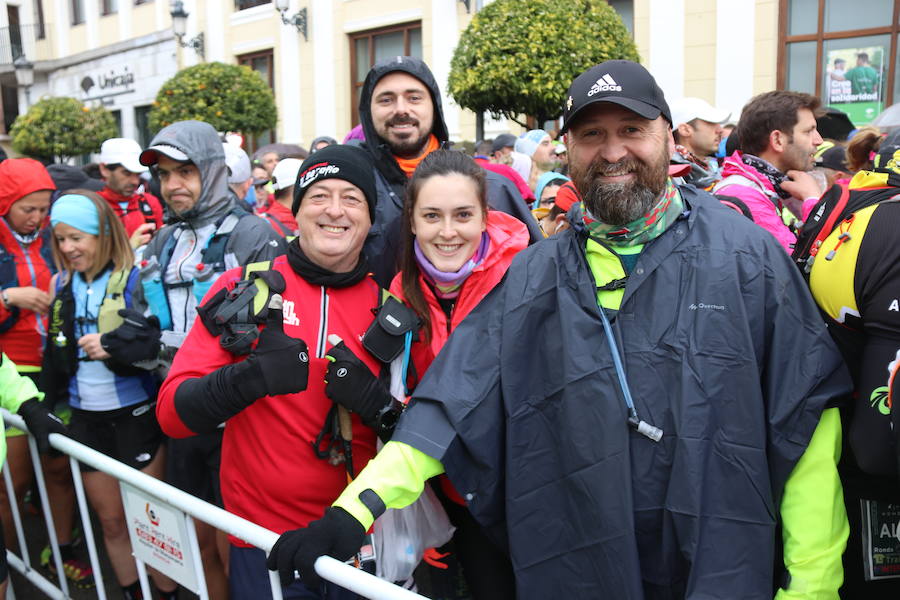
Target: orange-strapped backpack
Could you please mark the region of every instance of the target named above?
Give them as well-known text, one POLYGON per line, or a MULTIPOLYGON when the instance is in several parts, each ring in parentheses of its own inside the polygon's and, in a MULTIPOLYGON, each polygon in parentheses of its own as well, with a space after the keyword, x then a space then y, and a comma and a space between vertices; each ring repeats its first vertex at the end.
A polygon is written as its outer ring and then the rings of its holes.
POLYGON ((812 210, 802 228, 792 254, 792 258, 800 269, 807 281, 813 264, 826 238, 831 234, 836 224, 852 211, 848 211, 849 193, 849 187, 837 183, 829 188, 812 210))
POLYGON ((831 260, 840 245, 851 240, 851 235, 848 231, 840 236, 836 245, 830 249, 821 246, 836 227, 845 222, 849 225, 857 211, 867 206, 898 198, 900 191, 892 182, 885 186, 877 188, 861 188, 855 191, 866 193, 851 194, 848 187, 837 183, 828 189, 812 210, 798 237, 792 257, 806 280, 809 281, 809 274, 815 260, 831 260))

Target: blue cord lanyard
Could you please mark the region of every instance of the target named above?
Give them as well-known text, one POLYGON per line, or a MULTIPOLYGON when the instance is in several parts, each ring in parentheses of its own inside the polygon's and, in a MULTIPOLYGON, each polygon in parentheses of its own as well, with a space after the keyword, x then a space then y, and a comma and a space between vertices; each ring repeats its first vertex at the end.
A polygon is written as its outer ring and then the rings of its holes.
POLYGON ((620 386, 629 414, 627 422, 630 427, 655 442, 659 442, 663 435, 662 430, 640 419, 635 408, 625 373, 619 349, 614 337, 611 325, 604 309, 598 302, 598 306, 604 328, 620 386))
POLYGON ((404 351, 403 360, 401 364, 401 370, 405 395, 409 397, 409 391, 407 385, 407 377, 411 351, 411 347, 413 332, 412 330, 406 332, 404 339, 404 351))

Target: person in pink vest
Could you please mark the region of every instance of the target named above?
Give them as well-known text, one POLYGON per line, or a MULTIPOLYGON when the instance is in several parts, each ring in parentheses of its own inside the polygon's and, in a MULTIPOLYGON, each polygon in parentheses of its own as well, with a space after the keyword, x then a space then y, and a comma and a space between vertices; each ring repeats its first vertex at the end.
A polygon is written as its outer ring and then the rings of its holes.
POLYGON ((802 203, 807 199, 820 196, 823 190, 808 172, 813 168, 816 149, 823 140, 817 130, 816 114, 820 109, 820 101, 812 95, 791 91, 773 91, 756 96, 745 106, 734 134, 738 136, 740 149, 726 159, 723 168, 723 179, 712 189, 715 194, 736 197, 747 205, 755 222, 775 236, 789 254, 792 250, 797 236, 788 224, 799 217, 802 203))

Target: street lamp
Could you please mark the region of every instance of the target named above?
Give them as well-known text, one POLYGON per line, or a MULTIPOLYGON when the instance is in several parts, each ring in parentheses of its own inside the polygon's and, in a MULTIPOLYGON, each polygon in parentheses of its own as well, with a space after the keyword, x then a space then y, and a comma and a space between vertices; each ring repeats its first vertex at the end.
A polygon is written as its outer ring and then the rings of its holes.
POLYGON ((285 14, 289 7, 289 0, 275 0, 275 8, 280 14, 283 24, 295 26, 298 31, 303 34, 305 41, 308 41, 307 24, 307 8, 303 8, 289 18, 286 17, 285 14))
POLYGON ((15 70, 15 74, 18 87, 23 88, 25 93, 26 111, 30 106, 30 88, 34 82, 34 65, 23 55, 19 55, 13 63, 15 70))
POLYGON ((204 36, 203 32, 198 33, 196 37, 189 39, 186 43, 184 40, 186 33, 186 22, 189 15, 184 9, 182 0, 176 0, 172 2, 170 15, 172 19, 172 29, 179 45, 183 48, 192 48, 200 57, 202 61, 204 58, 204 36))

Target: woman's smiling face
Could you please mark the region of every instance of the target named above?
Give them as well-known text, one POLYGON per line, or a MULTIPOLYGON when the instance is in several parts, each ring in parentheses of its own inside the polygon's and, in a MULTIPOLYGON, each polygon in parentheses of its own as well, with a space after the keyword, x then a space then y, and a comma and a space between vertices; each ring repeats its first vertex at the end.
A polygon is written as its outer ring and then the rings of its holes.
POLYGON ((61 252, 73 270, 84 273, 90 270, 94 264, 98 243, 98 237, 80 230, 65 223, 57 223, 54 227, 53 232, 61 252))
POLYGON ((439 271, 451 273, 457 271, 475 254, 481 241, 481 235, 485 230, 487 216, 481 206, 476 182, 463 174, 454 173, 429 177, 421 186, 416 197, 412 218, 411 228, 424 255, 439 271))

